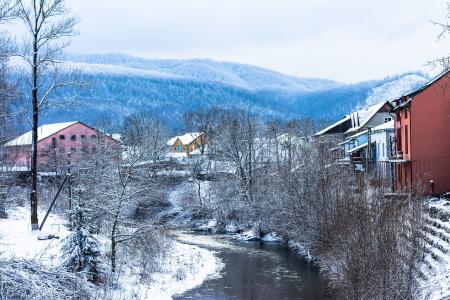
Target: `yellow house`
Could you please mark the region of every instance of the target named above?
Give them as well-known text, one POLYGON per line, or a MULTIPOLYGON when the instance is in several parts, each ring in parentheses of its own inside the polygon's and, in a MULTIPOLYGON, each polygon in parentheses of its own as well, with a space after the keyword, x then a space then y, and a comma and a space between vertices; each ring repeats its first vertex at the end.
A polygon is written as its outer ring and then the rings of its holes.
POLYGON ((205 138, 203 133, 196 132, 192 133, 187 133, 181 136, 177 136, 170 139, 167 143, 168 146, 170 146, 170 151, 177 153, 185 153, 188 155, 194 151, 201 148, 202 146, 206 144, 205 138))

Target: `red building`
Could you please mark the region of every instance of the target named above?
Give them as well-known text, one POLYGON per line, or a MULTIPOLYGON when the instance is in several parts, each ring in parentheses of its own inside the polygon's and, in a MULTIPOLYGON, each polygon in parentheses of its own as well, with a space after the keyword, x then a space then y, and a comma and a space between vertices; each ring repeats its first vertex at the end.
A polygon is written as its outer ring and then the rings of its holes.
MULTIPOLYGON (((71 162, 76 165, 84 158, 92 157, 95 154, 100 153, 110 154, 112 159, 121 160, 121 144, 110 136, 102 133, 80 122, 68 122, 64 123, 60 123, 43 125, 38 128, 38 171, 58 171, 58 168, 67 164, 69 152, 71 155, 71 162)), ((12 140, 5 144, 7 151, 8 162, 15 167, 26 170, 30 167, 32 133, 30 131, 12 140)))
POLYGON ((417 182, 422 185, 427 193, 434 194, 441 194, 450 191, 450 70, 441 74, 422 87, 413 92, 394 101, 396 147, 397 156, 394 161, 397 190, 408 192, 417 182))

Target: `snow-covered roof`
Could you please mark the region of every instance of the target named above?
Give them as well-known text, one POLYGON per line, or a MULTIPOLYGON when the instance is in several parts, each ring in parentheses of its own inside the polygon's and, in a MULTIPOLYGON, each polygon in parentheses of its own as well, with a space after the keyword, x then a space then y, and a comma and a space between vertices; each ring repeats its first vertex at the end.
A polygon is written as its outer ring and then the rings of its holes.
POLYGON ((390 120, 392 121, 389 121, 385 123, 380 125, 373 128, 373 131, 380 131, 385 130, 394 129, 394 120, 390 120))
POLYGON ((364 109, 354 112, 350 115, 353 120, 357 120, 357 121, 359 125, 351 127, 346 133, 351 133, 357 131, 362 128, 364 128, 367 123, 387 104, 390 105, 390 102, 386 101, 379 103, 364 109))
POLYGON ((110 134, 110 137, 115 140, 119 142, 122 142, 122 135, 119 133, 114 133, 110 134))
POLYGON ((368 143, 363 143, 365 144, 362 144, 358 146, 347 151, 345 152, 347 153, 351 153, 357 151, 366 147, 367 147, 368 143))
POLYGON ((314 134, 313 136, 320 136, 324 134, 333 128, 342 124, 350 120, 350 115, 346 115, 344 118, 331 125, 320 131, 314 134))
POLYGON ((183 145, 188 145, 191 143, 203 133, 199 132, 193 132, 191 133, 187 133, 181 136, 177 136, 172 138, 168 140, 167 144, 168 146, 172 146, 176 141, 178 139, 180 140, 183 145))
POLYGON ((365 131, 362 131, 353 135, 347 138, 350 140, 356 139, 357 138, 363 135, 367 134, 367 130, 363 130, 365 131))
MULTIPOLYGON (((404 97, 413 96, 421 92, 443 77, 449 73, 450 73, 450 69, 446 69, 444 70, 436 76, 422 86, 412 91, 408 94, 404 95, 404 97)), ((402 98, 401 96, 400 98, 402 98)))
MULTIPOLYGON (((75 121, 74 122, 56 123, 52 124, 48 124, 38 127, 38 142, 64 129, 79 122, 75 121)), ((31 145, 32 141, 32 131, 30 131, 12 140, 5 144, 5 146, 18 146, 31 145)))
POLYGON ((443 77, 449 74, 450 73, 450 69, 445 69, 440 73, 422 86, 414 90, 407 94, 397 98, 393 102, 397 101, 405 97, 409 99, 405 102, 393 108, 396 110, 405 106, 409 103, 411 102, 413 96, 414 96, 420 93, 432 85, 443 77))

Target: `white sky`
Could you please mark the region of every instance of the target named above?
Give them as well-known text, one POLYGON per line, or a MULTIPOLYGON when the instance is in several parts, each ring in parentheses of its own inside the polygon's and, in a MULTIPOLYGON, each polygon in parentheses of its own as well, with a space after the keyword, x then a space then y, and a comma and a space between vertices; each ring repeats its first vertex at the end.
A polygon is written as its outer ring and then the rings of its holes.
POLYGON ((68 0, 68 4, 81 21, 78 27, 80 35, 74 38, 69 51, 75 53, 124 53, 152 58, 210 58, 215 60, 240 62, 270 68, 287 74, 328 78, 344 82, 354 82, 382 77, 410 70, 420 70, 431 71, 424 65, 431 59, 450 53, 450 37, 437 43, 436 39, 439 29, 430 20, 444 21, 446 14, 446 0, 234 0, 68 0))

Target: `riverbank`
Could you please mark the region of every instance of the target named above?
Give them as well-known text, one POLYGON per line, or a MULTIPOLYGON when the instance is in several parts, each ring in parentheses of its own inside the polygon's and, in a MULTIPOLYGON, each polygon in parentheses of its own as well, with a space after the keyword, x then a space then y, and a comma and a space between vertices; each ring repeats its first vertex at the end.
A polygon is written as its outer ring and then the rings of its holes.
MULTIPOLYGON (((103 264, 104 278, 114 278, 115 286, 96 286, 86 283, 92 293, 102 298, 115 299, 153 299, 160 300, 171 299, 176 295, 198 287, 205 281, 219 277, 224 265, 215 251, 174 239, 168 242, 165 255, 162 255, 149 279, 143 280, 138 268, 130 261, 121 265, 120 269, 114 275, 107 272, 108 266, 103 264)), ((62 262, 60 254, 61 242, 69 233, 65 226, 66 222, 63 218, 55 214, 51 213, 48 218, 43 232, 32 232, 29 223, 29 207, 18 207, 12 210, 8 210, 8 219, 0 219, 0 259, 7 261, 11 260, 27 262, 31 261, 35 264, 49 267, 61 274, 65 272, 61 267, 62 262), (41 240, 37 238, 54 235, 56 238, 41 240)), ((102 245, 102 260, 106 262, 108 254, 108 240, 101 236, 96 236, 102 245)))
POLYGON ((174 299, 243 299, 302 299, 311 300, 322 299, 322 278, 318 268, 280 243, 256 241, 244 241, 233 239, 231 235, 219 234, 213 234, 201 232, 177 234, 176 239, 182 242, 215 251, 220 260, 225 264, 220 277, 206 280, 203 284, 180 295, 175 296, 174 299))

